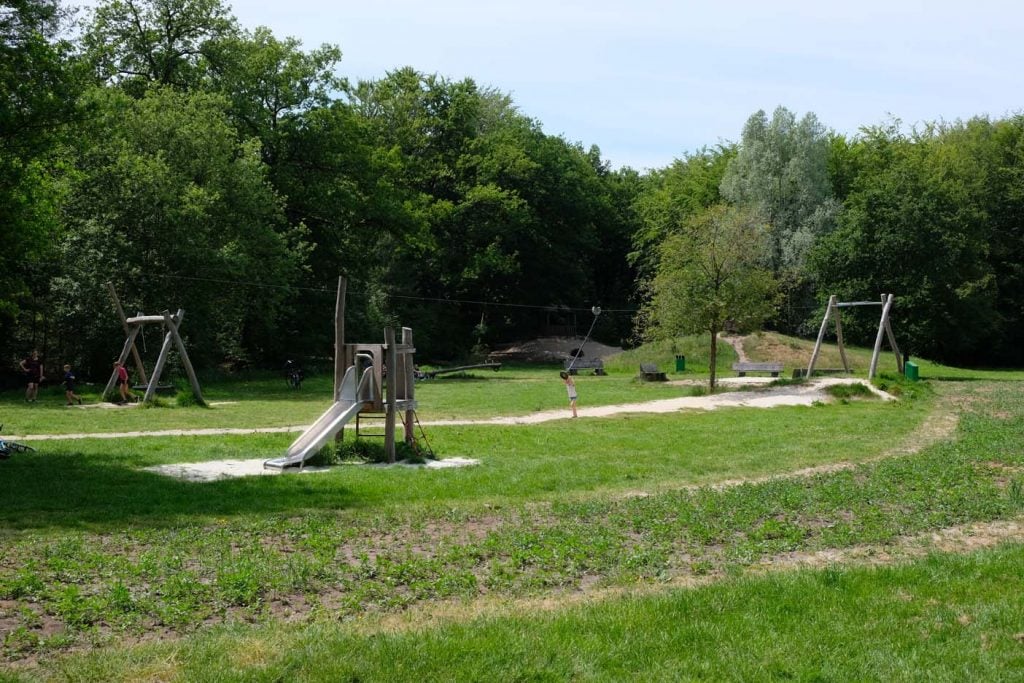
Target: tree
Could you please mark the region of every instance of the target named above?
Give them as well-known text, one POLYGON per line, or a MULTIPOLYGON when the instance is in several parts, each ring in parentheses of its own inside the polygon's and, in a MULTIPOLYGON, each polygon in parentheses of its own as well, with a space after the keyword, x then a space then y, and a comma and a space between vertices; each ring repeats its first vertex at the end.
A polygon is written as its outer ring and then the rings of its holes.
MULTIPOLYGON (((8 357, 10 347, 21 341, 16 320, 27 309, 33 314, 31 302, 45 290, 45 282, 52 269, 52 247, 59 233, 59 205, 62 194, 60 143, 67 135, 75 119, 75 100, 81 90, 81 78, 73 57, 70 43, 59 38, 68 16, 56 0, 8 0, 0 10, 0 245, 0 357, 8 357)), ((36 339, 26 339, 24 343, 35 343, 36 339)))
POLYGON ((111 315, 103 283, 113 280, 129 311, 155 312, 176 306, 185 307, 196 360, 245 362, 270 353, 287 342, 279 334, 288 286, 297 283, 305 251, 302 231, 285 223, 280 200, 269 185, 256 140, 240 141, 225 113, 226 102, 215 94, 178 92, 168 88, 153 88, 136 100, 115 89, 105 88, 88 93, 98 113, 79 140, 75 180, 64 209, 68 229, 60 244, 64 273, 54 281, 54 316, 77 333, 67 352, 103 369, 120 330, 111 315), (255 288, 233 282, 257 284, 255 288))
POLYGON ((152 83, 182 89, 192 88, 205 76, 211 49, 217 41, 237 32, 237 22, 221 0, 103 0, 94 11, 93 18, 83 37, 83 45, 99 79, 119 84, 137 97, 152 83))
POLYGON ((785 107, 777 107, 769 121, 764 111, 755 112, 745 124, 738 154, 729 164, 721 185, 721 195, 733 204, 750 207, 764 216, 772 228, 765 259, 783 289, 784 299, 778 324, 787 331, 797 331, 806 316, 806 307, 812 299, 813 289, 807 280, 806 258, 817 239, 831 230, 840 206, 832 196, 829 177, 830 141, 826 130, 812 112, 799 119, 785 107))
POLYGON ((764 220, 750 209, 716 205, 693 217, 663 242, 657 274, 652 283, 652 297, 646 311, 653 337, 669 337, 684 333, 708 332, 710 336, 710 388, 714 389, 716 382, 717 336, 728 320, 742 330, 754 328, 773 312, 776 302, 777 285, 770 272, 763 265, 762 257, 768 235, 764 220))

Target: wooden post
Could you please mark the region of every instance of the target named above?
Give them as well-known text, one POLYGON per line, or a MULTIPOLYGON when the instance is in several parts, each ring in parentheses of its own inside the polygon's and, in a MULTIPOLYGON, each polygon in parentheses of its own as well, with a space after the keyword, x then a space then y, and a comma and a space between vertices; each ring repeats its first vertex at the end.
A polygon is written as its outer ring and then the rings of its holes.
MULTIPOLYGON (((403 379, 404 383, 403 398, 410 402, 406 406, 412 406, 412 402, 415 398, 415 386, 413 346, 413 332, 411 328, 402 327, 402 345, 407 349, 403 356, 403 379)), ((412 445, 415 437, 414 428, 415 411, 412 407, 407 407, 404 416, 403 422, 404 436, 406 444, 412 445)))
POLYGON ((205 405, 200 386, 196 375, 179 332, 179 327, 184 315, 184 310, 179 308, 173 319, 166 310, 162 312, 166 325, 173 336, 174 342, 178 350, 181 361, 190 382, 195 397, 201 405, 205 405))
MULTIPOLYGON (((124 311, 112 283, 106 283, 109 293, 114 303, 116 311, 121 322, 123 330, 126 336, 129 336, 129 328, 124 311)), ((148 384, 145 368, 137 349, 133 342, 130 350, 140 379, 143 384, 148 384)))
POLYGON ((837 340, 837 344, 845 372, 850 374, 850 366, 845 351, 842 328, 841 317, 841 312, 838 306, 835 310, 835 321, 837 340))
POLYGON ((812 354, 807 371, 807 378, 811 379, 815 365, 819 355, 821 346, 827 327, 827 323, 835 305, 836 299, 836 295, 831 295, 828 302, 826 310, 812 354))
POLYGON ((394 463, 396 459, 395 439, 396 403, 396 388, 398 384, 396 377, 398 373, 397 348, 394 327, 385 327, 385 351, 386 365, 388 370, 385 411, 385 446, 388 463, 394 463))
POLYGON ((341 385, 347 366, 344 338, 345 301, 347 285, 347 281, 343 276, 339 276, 338 281, 335 315, 334 375, 334 401, 340 400, 341 385))
POLYGON ((883 336, 885 332, 885 324, 889 314, 893 300, 893 294, 886 295, 882 294, 885 301, 883 308, 869 369, 868 378, 870 381, 874 377, 877 367, 883 336))
MULTIPOLYGON (((140 329, 140 325, 135 324, 130 326, 123 348, 117 360, 122 364, 126 361, 131 349, 134 349, 134 341, 140 329)), ((102 395, 102 399, 106 400, 108 396, 113 389, 117 378, 117 372, 114 368, 102 395)))
MULTIPOLYGON (((896 342, 891 323, 891 310, 890 315, 886 316, 884 321, 887 337, 896 357, 897 368, 900 375, 904 375, 904 364, 903 357, 896 342)), ((883 296, 883 308, 885 302, 883 296)))
MULTIPOLYGON (((151 401, 155 393, 157 385, 167 359, 173 340, 173 327, 166 332, 163 343, 144 396, 143 401, 147 403, 151 401)), ((162 313, 166 318, 169 317, 169 312, 165 310, 162 313)))

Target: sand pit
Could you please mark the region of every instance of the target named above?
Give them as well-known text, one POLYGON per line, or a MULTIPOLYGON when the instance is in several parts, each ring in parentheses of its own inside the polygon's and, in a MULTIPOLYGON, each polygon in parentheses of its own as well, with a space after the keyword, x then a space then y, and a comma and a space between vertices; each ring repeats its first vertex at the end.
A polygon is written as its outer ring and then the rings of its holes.
MULTIPOLYGON (((185 463, 155 466, 144 468, 145 470, 191 482, 209 482, 242 477, 257 476, 274 476, 319 473, 330 471, 336 467, 307 466, 302 468, 264 469, 264 458, 250 460, 223 460, 194 463, 185 463)), ((424 463, 411 463, 401 462, 391 465, 386 463, 372 464, 357 462, 343 463, 337 467, 358 466, 369 466, 381 468, 398 467, 420 469, 447 469, 480 465, 480 460, 466 458, 455 457, 439 460, 429 460, 424 463)))

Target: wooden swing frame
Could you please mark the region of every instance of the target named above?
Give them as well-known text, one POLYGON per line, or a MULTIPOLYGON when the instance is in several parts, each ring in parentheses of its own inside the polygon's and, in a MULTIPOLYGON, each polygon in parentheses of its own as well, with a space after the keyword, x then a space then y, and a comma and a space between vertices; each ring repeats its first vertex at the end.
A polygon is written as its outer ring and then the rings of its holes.
POLYGON ((850 366, 845 352, 840 311, 844 308, 864 306, 883 306, 867 379, 872 380, 876 373, 883 337, 887 336, 896 360, 898 371, 902 375, 904 371, 904 363, 902 355, 896 343, 890 319, 890 315, 894 300, 894 294, 882 294, 879 301, 838 302, 836 294, 830 296, 813 351, 807 369, 806 375, 809 379, 813 373, 830 318, 834 316, 838 348, 845 372, 850 373, 850 366))

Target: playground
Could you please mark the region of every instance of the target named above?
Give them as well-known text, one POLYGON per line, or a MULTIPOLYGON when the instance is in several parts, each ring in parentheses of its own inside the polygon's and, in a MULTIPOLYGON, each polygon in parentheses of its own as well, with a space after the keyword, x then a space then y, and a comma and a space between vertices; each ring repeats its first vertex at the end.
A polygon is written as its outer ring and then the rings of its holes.
MULTIPOLYGON (((276 376, 255 375, 202 382, 206 407, 135 404, 112 410, 89 409, 103 387, 82 387, 87 406, 63 407, 59 393, 28 406, 14 392, 3 397, 4 433, 38 449, 1 462, 0 615, 4 660, 15 676, 59 678, 72 669, 79 680, 186 680, 203 677, 204 662, 229 661, 237 676, 339 678, 360 670, 373 679, 476 675, 500 665, 493 654, 474 662, 451 652, 518 652, 515 675, 541 670, 572 677, 587 650, 561 624, 586 622, 596 635, 628 630, 646 643, 623 663, 640 672, 661 624, 700 609, 717 632, 735 634, 716 650, 720 665, 753 674, 764 657, 783 659, 826 613, 839 630, 829 660, 840 678, 862 668, 842 668, 840 651, 877 651, 878 641, 862 628, 865 605, 826 587, 856 585, 878 597, 869 610, 943 624, 947 637, 965 645, 983 637, 1006 658, 1018 649, 1020 576, 1024 478, 1021 443, 1023 373, 964 371, 921 362, 922 382, 903 379, 884 357, 871 389, 863 389, 872 349, 845 349, 853 375, 794 382, 788 372, 808 361, 813 343, 766 334, 721 343, 718 358, 722 387, 708 395, 702 339, 680 339, 607 356, 605 376, 577 375, 581 419, 570 419, 558 365, 504 364, 415 382, 415 411, 435 458, 418 463, 317 465, 266 469, 263 463, 285 457, 320 418, 348 412, 337 402, 386 400, 386 381, 379 396, 325 373, 310 375, 297 392, 276 376), (953 582, 968 564, 975 583, 956 600, 933 603, 925 575, 941 565, 953 582), (784 377, 738 377, 730 368, 742 355, 751 361, 783 361, 784 377), (817 596, 804 610, 751 622, 738 605, 801 604, 808 593, 817 596), (257 463, 255 470, 190 477, 212 463, 257 463), (668 382, 639 382, 641 362, 668 370, 668 382), (687 370, 672 372, 674 358, 686 354, 687 370), (781 646, 778 629, 797 634, 781 646), (395 659, 394 648, 421 654, 395 659)), ((988 656, 968 657, 911 636, 889 643, 870 669, 882 677, 908 671, 923 645, 934 648, 934 666, 966 666, 981 678, 1006 663, 988 656)), ((323 440, 384 442, 376 425, 357 440, 353 416, 323 440)), ((841 363, 837 346, 819 348, 820 367, 841 363)), ((360 368, 353 348, 350 378, 372 371, 372 357, 360 368)), ((707 634, 676 627, 673 638, 709 638, 707 634)))

